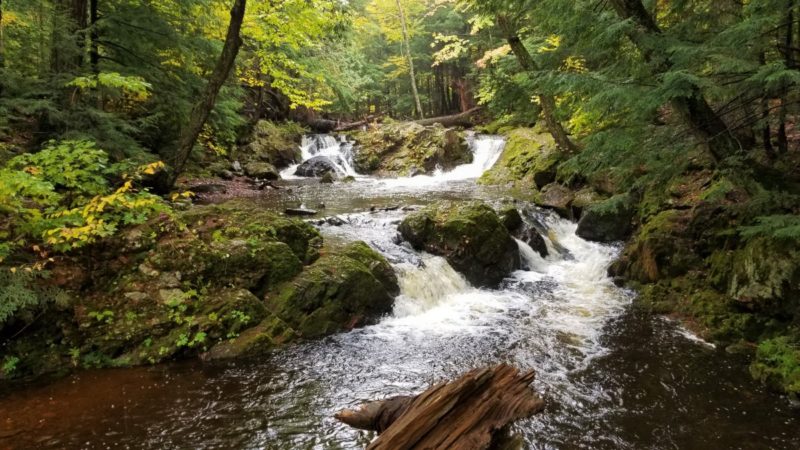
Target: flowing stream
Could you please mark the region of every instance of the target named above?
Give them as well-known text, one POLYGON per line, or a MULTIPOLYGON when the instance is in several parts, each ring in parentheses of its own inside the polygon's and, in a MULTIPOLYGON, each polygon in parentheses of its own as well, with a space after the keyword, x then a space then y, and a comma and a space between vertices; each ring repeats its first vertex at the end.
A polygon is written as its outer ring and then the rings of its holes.
MULTIPOLYGON (((278 208, 302 202, 312 207, 322 203, 333 220, 319 222, 321 231, 330 245, 361 239, 386 256, 398 272, 401 288, 393 313, 376 325, 288 348, 251 360, 219 364, 188 362, 142 368, 83 372, 52 384, 7 395, 0 400, 0 448, 53 448, 362 449, 374 436, 348 428, 331 418, 334 412, 367 400, 418 392, 430 385, 480 365, 506 362, 538 371, 534 387, 548 402, 544 413, 513 426, 527 448, 729 449, 800 448, 800 420, 786 399, 765 392, 747 376, 741 361, 691 336, 674 322, 640 313, 632 306, 633 294, 614 285, 605 272, 621 248, 584 241, 575 235, 576 225, 526 203, 518 203, 525 220, 545 229, 550 255, 546 259, 519 241, 523 269, 509 275, 498 289, 475 289, 440 257, 417 252, 397 238, 396 227, 407 212, 397 206, 422 205, 438 199, 480 199, 496 204, 509 197, 501 188, 479 187, 474 180, 497 160, 504 142, 497 137, 475 136, 470 139, 476 161, 445 173, 410 178, 376 179, 357 175, 357 183, 326 186, 307 180, 295 180, 292 193, 265 193, 257 207, 278 208)), ((332 136, 309 136, 303 143, 303 158, 324 155, 335 161, 342 174, 352 175, 352 145, 332 136)), ((284 172, 292 180, 293 167, 284 172)))

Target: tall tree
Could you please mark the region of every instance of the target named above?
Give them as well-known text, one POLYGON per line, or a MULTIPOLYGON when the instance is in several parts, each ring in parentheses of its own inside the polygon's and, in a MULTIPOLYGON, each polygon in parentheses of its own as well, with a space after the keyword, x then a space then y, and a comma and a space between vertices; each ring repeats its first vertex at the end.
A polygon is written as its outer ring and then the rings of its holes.
POLYGON ((236 58, 242 45, 242 41, 240 33, 246 9, 246 0, 235 0, 230 12, 230 20, 222 52, 218 61, 199 100, 191 112, 189 120, 182 130, 179 140, 172 166, 171 173, 168 179, 168 187, 173 186, 182 172, 194 146, 214 106, 220 90, 227 79, 235 63, 236 58))
MULTIPOLYGON (((707 143, 709 151, 716 161, 720 161, 732 155, 740 146, 739 142, 725 122, 714 110, 709 104, 699 87, 693 85, 690 93, 674 97, 670 102, 673 108, 681 117, 698 138, 707 143)), ((669 71, 672 65, 666 48, 658 45, 660 43, 658 37, 663 33, 657 23, 644 6, 640 0, 611 0, 611 4, 619 16, 625 20, 631 20, 637 27, 628 35, 631 40, 640 50, 645 60, 655 64, 655 70, 661 73, 665 73, 669 71)))
POLYGON ((400 0, 396 0, 401 25, 403 40, 403 44, 409 68, 412 92, 414 98, 417 115, 422 119, 424 116, 417 86, 415 70, 412 56, 409 41, 408 29, 407 26, 405 13, 400 0))
MULTIPOLYGON (((577 149, 576 145, 571 141, 566 131, 556 116, 556 102, 553 96, 545 94, 537 94, 539 100, 545 122, 548 130, 561 150, 568 153, 574 153, 577 149)), ((538 70, 538 68, 535 61, 517 34, 507 17, 501 14, 497 18, 498 25, 504 34, 507 41, 520 66, 526 71, 531 72, 538 70)))

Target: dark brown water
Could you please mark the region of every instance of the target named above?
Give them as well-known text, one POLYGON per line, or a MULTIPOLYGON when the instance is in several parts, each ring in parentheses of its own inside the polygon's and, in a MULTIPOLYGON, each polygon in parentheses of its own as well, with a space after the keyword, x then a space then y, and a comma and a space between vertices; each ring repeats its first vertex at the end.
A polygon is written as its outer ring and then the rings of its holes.
POLYGON ((393 239, 403 211, 368 212, 371 206, 422 204, 437 198, 482 198, 492 201, 509 196, 501 190, 480 188, 470 181, 452 181, 438 185, 384 186, 365 180, 352 185, 323 186, 294 182, 293 192, 268 193, 254 205, 270 208, 326 203, 325 215, 343 214, 344 225, 322 227, 327 240, 364 240, 388 257, 400 274, 402 289, 394 314, 375 326, 293 347, 250 360, 213 365, 190 362, 131 369, 82 372, 46 386, 26 388, 0 396, 0 449, 141 449, 362 449, 373 436, 344 427, 332 419, 333 412, 364 400, 417 391, 479 365, 507 362, 538 371, 535 387, 549 401, 545 413, 513 426, 530 449, 800 449, 800 415, 785 398, 766 392, 749 378, 743 362, 687 335, 674 323, 634 311, 631 293, 616 288, 604 274, 619 249, 583 241, 574 235, 575 225, 529 207, 529 214, 548 225, 551 247, 564 249, 546 260, 533 256, 526 259, 527 269, 516 273, 498 290, 473 290, 441 260, 414 252, 393 239))

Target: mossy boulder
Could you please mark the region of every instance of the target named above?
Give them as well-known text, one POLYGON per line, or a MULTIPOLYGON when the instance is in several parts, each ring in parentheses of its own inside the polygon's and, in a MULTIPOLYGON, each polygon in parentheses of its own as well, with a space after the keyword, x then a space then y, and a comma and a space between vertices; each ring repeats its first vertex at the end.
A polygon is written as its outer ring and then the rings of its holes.
POLYGON ((374 323, 382 316, 391 312, 395 296, 399 294, 398 281, 391 266, 381 255, 362 242, 355 242, 338 251, 323 256, 292 281, 286 283, 267 296, 267 305, 271 312, 304 338, 316 338, 374 323))
POLYGON ((691 211, 677 210, 666 210, 651 218, 641 229, 634 240, 628 244, 620 258, 611 266, 609 273, 613 276, 617 276, 643 283, 651 283, 665 278, 681 276, 694 267, 702 266, 702 260, 695 252, 694 243, 690 236, 689 227, 692 217, 691 211))
POLYGON ((302 137, 307 131, 299 125, 292 123, 279 124, 268 121, 259 121, 254 127, 247 144, 241 147, 235 156, 243 162, 257 161, 268 163, 278 168, 285 168, 300 161, 302 157, 300 149, 302 137))
POLYGON ((547 257, 549 253, 546 242, 537 228, 523 219, 519 211, 513 205, 506 205, 499 210, 498 215, 501 221, 512 236, 526 243, 543 257, 547 257))
POLYGON ((360 173, 376 173, 382 175, 400 175, 431 174, 438 168, 448 170, 460 165, 472 162, 473 156, 464 132, 445 128, 440 125, 424 126, 411 122, 400 122, 373 127, 366 131, 355 132, 350 136, 356 141, 356 146, 354 162, 356 170, 360 173))
POLYGON ((569 219, 574 219, 574 214, 571 207, 572 203, 575 198, 575 193, 567 187, 558 183, 552 183, 542 188, 536 199, 536 203, 541 206, 553 210, 562 217, 569 219))
POLYGON ((277 170, 272 164, 264 162, 253 161, 245 164, 244 167, 244 172, 248 177, 266 180, 276 180, 280 179, 280 175, 277 170))
POLYGON ((496 285, 512 271, 518 269, 520 263, 518 246, 501 220, 492 208, 481 202, 454 203, 448 202, 438 202, 406 217, 398 228, 400 233, 415 249, 424 250, 436 255, 444 256, 452 266, 476 286, 489 286, 496 285))
POLYGON ((590 241, 607 242, 620 241, 626 239, 630 234, 633 228, 633 219, 636 213, 636 206, 635 199, 629 194, 622 194, 588 207, 581 216, 576 233, 579 236, 590 241))
POLYGON ((558 149, 550 134, 539 129, 529 128, 516 128, 506 133, 507 141, 505 147, 497 163, 481 177, 480 182, 484 184, 503 184, 513 182, 534 187, 540 189, 556 180, 556 170, 559 163, 564 160, 564 156, 558 149))

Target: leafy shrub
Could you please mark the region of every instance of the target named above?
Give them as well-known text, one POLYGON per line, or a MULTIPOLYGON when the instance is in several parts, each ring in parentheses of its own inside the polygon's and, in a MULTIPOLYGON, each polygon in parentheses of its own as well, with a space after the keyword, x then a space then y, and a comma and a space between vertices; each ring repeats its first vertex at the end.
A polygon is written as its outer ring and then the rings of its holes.
POLYGON ((37 279, 46 278, 49 274, 45 272, 8 270, 10 269, 4 266, 0 271, 0 330, 14 319, 20 319, 26 321, 31 321, 37 312, 49 304, 65 304, 70 300, 65 292, 56 288, 48 287, 41 283, 37 283, 37 279))
POLYGON ((89 141, 50 142, 40 153, 17 156, 10 160, 6 168, 0 169, 0 256, 1 262, 19 247, 41 244, 54 250, 64 252, 81 247, 113 234, 122 226, 143 223, 156 212, 168 209, 160 198, 134 186, 134 182, 143 175, 153 174, 164 166, 159 162, 127 170, 123 165, 109 165, 108 155, 89 141))

